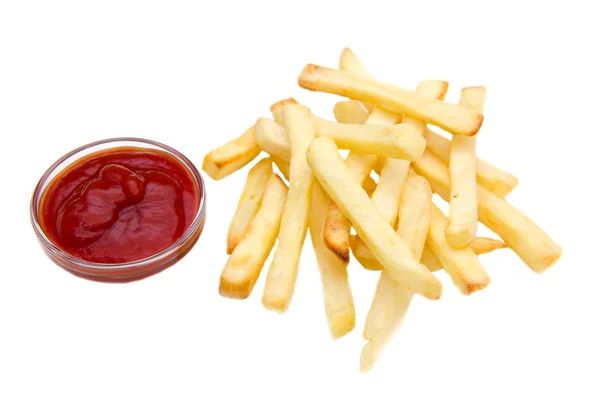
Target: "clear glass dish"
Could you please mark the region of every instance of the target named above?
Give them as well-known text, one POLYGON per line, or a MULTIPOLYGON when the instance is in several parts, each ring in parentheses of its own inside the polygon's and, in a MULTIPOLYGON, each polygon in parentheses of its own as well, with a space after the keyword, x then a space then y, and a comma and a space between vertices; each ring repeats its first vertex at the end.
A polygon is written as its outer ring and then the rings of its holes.
POLYGON ((43 250, 52 261, 69 272, 79 277, 92 280, 106 282, 128 282, 142 279, 155 274, 171 266, 187 254, 195 244, 200 236, 204 227, 206 211, 206 194, 204 182, 198 170, 186 157, 173 148, 155 141, 137 138, 112 138, 91 143, 78 148, 66 154, 49 167, 38 182, 32 197, 30 207, 30 216, 32 225, 43 250), (90 262, 76 257, 64 251, 55 245, 46 235, 41 226, 39 211, 42 198, 47 187, 58 174, 84 156, 104 150, 118 147, 132 147, 161 150, 176 158, 190 173, 195 180, 200 198, 199 206, 192 224, 178 240, 163 250, 149 257, 131 262, 119 264, 106 264, 90 262))

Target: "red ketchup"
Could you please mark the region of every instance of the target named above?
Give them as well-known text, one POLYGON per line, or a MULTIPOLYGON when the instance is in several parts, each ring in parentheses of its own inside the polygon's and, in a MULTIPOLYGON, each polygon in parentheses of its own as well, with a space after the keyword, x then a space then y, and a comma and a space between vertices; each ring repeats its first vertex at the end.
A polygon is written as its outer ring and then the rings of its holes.
POLYGON ((69 254, 90 262, 110 264, 126 263, 143 259, 158 253, 178 240, 191 225, 198 210, 202 194, 191 173, 179 160, 164 151, 131 147, 119 147, 92 154, 79 160, 54 178, 46 189, 40 205, 41 225, 48 238, 57 246, 69 254))

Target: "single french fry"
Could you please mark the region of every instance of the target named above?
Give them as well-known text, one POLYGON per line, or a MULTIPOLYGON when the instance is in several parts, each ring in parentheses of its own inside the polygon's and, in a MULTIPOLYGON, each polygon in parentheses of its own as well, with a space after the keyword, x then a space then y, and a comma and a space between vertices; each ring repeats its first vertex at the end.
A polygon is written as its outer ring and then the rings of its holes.
POLYGON ((202 168, 213 180, 219 180, 242 168, 253 160, 259 154, 261 150, 254 138, 254 125, 240 136, 213 150, 204 157, 202 168))
POLYGON ((368 79, 361 78, 357 74, 331 69, 308 63, 301 73, 298 79, 299 86, 309 90, 336 94, 356 100, 370 102, 380 107, 397 114, 406 114, 442 128, 451 133, 472 136, 478 132, 483 121, 483 115, 455 104, 428 98, 409 90, 368 79))
MULTIPOLYGON (((477 183, 489 190, 499 197, 503 198, 515 188, 518 183, 518 179, 509 173, 502 170, 480 158, 476 158, 476 173, 477 183)), ((444 137, 426 128, 425 135, 427 142, 427 149, 447 165, 449 165, 451 142, 444 137)))
MULTIPOLYGON (((338 112, 336 113, 334 108, 335 119, 339 123, 358 123, 361 121, 360 123, 366 123, 369 116, 369 112, 358 102, 351 100, 345 102, 347 102, 353 105, 345 106, 344 112, 338 112), (352 115, 352 113, 358 114, 354 118, 352 115)), ((373 171, 379 175, 384 165, 385 159, 380 157, 377 160, 374 167, 373 166, 373 171)), ((345 103, 343 101, 336 104, 345 103)))
MULTIPOLYGON (((414 160, 421 156, 425 148, 426 142, 422 135, 413 126, 401 124, 393 126, 385 126, 346 124, 335 123, 316 117, 312 117, 316 136, 327 136, 332 138, 340 148, 356 152, 410 160, 414 160)), ((271 120, 264 118, 259 118, 255 125, 255 138, 260 147, 269 153, 283 160, 289 159, 290 149, 289 139, 282 126, 271 120)))
POLYGON ((272 174, 272 159, 266 158, 260 161, 250 169, 241 195, 235 212, 229 227, 227 235, 227 254, 231 254, 239 242, 245 234, 250 223, 258 211, 268 182, 272 174))
POLYGON ((391 226, 381 216, 364 190, 356 181, 340 156, 333 140, 326 137, 319 137, 312 141, 306 154, 307 161, 322 186, 339 208, 350 221, 358 233, 372 250, 375 256, 394 280, 405 284, 409 289, 430 299, 437 299, 441 297, 442 286, 439 280, 424 266, 420 264, 408 247, 396 234, 391 226))
MULTIPOLYGON (((449 168, 451 184, 451 193, 448 223, 445 232, 447 242, 453 247, 462 248, 469 245, 476 235, 478 219, 477 215, 476 176, 476 141, 477 135, 469 137, 454 134, 451 145, 449 168)), ((485 87, 463 87, 459 104, 464 107, 469 108, 482 114, 486 92, 485 87)))
POLYGON ((333 110, 335 118, 339 122, 357 124, 364 124, 368 117, 368 111, 358 102, 351 100, 344 100, 336 103, 333 110))
POLYGON ((352 294, 348 280, 347 264, 329 250, 323 242, 322 235, 324 223, 329 197, 319 184, 315 183, 313 188, 310 223, 309 228, 320 274, 326 314, 331 335, 333 339, 341 338, 354 329, 355 323, 355 311, 352 294))
MULTIPOLYGON (((508 247, 507 244, 502 241, 484 237, 476 237, 470 244, 469 246, 476 255, 480 255, 489 253, 495 250, 508 247)), ((443 269, 441 262, 437 256, 436 256, 426 245, 421 258, 421 263, 428 267, 429 270, 433 272, 443 269)))
POLYGON ((219 292, 222 296, 239 299, 247 298, 251 293, 264 264, 275 243, 279 230, 281 218, 288 191, 287 187, 277 175, 273 174, 269 178, 260 208, 252 220, 245 235, 235 248, 228 260, 221 274, 219 288, 219 292))
MULTIPOLYGON (((362 241, 358 241, 357 235, 352 235, 350 239, 351 247, 353 255, 366 270, 380 271, 384 268, 377 261, 369 248, 362 241)), ((504 242, 499 240, 483 237, 476 237, 469 246, 476 255, 486 254, 499 249, 507 248, 509 246, 504 242)), ((430 271, 434 272, 443 269, 438 257, 425 245, 421 259, 421 263, 427 267, 430 271)))
POLYGON ((498 197, 483 187, 478 186, 477 191, 479 220, 490 229, 499 235, 516 254, 536 273, 542 273, 553 265, 562 256, 562 248, 550 238, 548 234, 523 213, 509 203, 498 197))
MULTIPOLYGON (((561 247, 549 237, 549 235, 523 213, 507 202, 480 185, 478 185, 477 190, 479 220, 496 234, 535 272, 542 273, 554 264, 560 257, 562 253, 561 247)), ((433 190, 445 200, 449 201, 450 186, 448 170, 445 165, 427 150, 420 159, 413 163, 415 170, 429 181, 433 190)))
MULTIPOLYGON (((364 373, 368 372, 374 365, 382 351, 403 321, 414 294, 410 290, 403 288, 394 295, 394 305, 389 316, 389 320, 383 328, 373 335, 373 336, 364 346, 361 352, 360 363, 360 371, 364 373)), ((396 289, 396 285, 387 286, 380 280, 377 288, 380 291, 391 292, 396 289)), ((385 281, 385 283, 391 283, 394 281, 385 281)))
MULTIPOLYGON (((430 213, 430 207, 432 196, 432 190, 424 177, 413 177, 407 179, 402 195, 400 207, 397 234, 406 243, 417 259, 421 257, 429 229, 430 213)), ((381 274, 373 300, 366 321, 363 333, 364 338, 368 340, 372 339, 389 324, 397 327, 405 314, 412 298, 412 293, 402 284, 394 281, 384 269, 381 274)), ((368 351, 378 351, 381 347, 370 346, 368 351)), ((374 362, 377 356, 369 356, 368 359, 374 362)), ((393 333, 393 329, 387 329, 388 337, 393 333)), ((377 343, 385 344, 386 340, 382 338, 377 343)))
POLYGON ((444 232, 448 222, 447 218, 437 206, 431 203, 431 218, 427 244, 434 254, 438 256, 445 270, 451 278, 453 282, 460 290, 463 294, 468 295, 476 291, 484 289, 489 285, 490 279, 474 252, 468 247, 460 249, 452 248, 446 241, 444 232))
POLYGON ((261 117, 256 121, 254 130, 255 140, 262 150, 268 153, 272 156, 288 162, 291 158, 291 147, 289 138, 284 128, 275 121, 261 117))
POLYGON ((391 126, 381 125, 363 125, 334 123, 317 117, 313 117, 313 124, 316 136, 326 136, 333 139, 338 148, 350 150, 355 153, 369 154, 397 159, 414 160, 421 156, 425 148, 426 142, 421 133, 411 125, 401 124, 391 126))
POLYGON ((314 177, 312 172, 306 161, 306 152, 310 142, 315 137, 311 119, 311 113, 309 109, 299 104, 285 104, 282 110, 283 122, 289 136, 292 148, 292 152, 290 164, 290 187, 282 218, 277 247, 268 274, 262 300, 264 306, 268 309, 283 313, 288 309, 294 291, 301 251, 308 227, 314 177))

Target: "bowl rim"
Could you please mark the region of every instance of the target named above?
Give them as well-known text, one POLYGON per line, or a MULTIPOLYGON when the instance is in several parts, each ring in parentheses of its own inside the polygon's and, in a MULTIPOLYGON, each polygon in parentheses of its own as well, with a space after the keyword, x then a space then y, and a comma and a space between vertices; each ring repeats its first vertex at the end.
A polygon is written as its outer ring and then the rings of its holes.
MULTIPOLYGON (((47 251, 62 261, 70 263, 82 269, 102 271, 119 270, 126 271, 150 265, 170 257, 186 244, 195 234, 205 218, 206 208, 206 189, 204 181, 198 170, 190 160, 177 150, 165 144, 153 140, 135 137, 116 137, 95 141, 78 147, 62 156, 47 169, 37 183, 30 201, 30 220, 37 237, 47 251), (154 146, 174 157, 190 172, 196 182, 197 188, 201 194, 197 212, 191 224, 181 237, 166 248, 148 257, 124 263, 100 263, 88 261, 74 256, 61 249, 48 238, 41 226, 39 211, 39 201, 44 194, 47 187, 44 187, 50 176, 59 166, 71 157, 94 147, 107 144, 116 144, 120 142, 131 142, 154 146)), ((124 145, 123 147, 135 147, 135 145, 131 146, 124 145)), ((69 163, 65 168, 73 164, 69 163)), ((95 154, 93 150, 90 154, 95 154)), ((121 146, 113 146, 117 148, 121 146)))

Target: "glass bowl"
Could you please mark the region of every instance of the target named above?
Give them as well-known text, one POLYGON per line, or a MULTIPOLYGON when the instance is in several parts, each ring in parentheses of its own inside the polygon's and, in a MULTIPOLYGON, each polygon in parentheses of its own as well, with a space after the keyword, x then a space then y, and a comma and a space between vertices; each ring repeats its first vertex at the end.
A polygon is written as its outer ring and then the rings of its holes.
POLYGON ((198 170, 186 157, 176 150, 161 143, 145 139, 125 137, 108 139, 95 142, 82 146, 66 154, 49 167, 38 182, 31 200, 30 211, 31 222, 38 239, 47 256, 55 263, 72 274, 86 279, 105 282, 128 282, 142 279, 155 274, 171 266, 186 255, 196 243, 202 232, 205 223, 206 205, 206 194, 204 182, 198 170), (144 149, 162 150, 176 159, 188 170, 195 181, 200 198, 199 206, 194 219, 189 227, 180 238, 168 247, 149 257, 131 262, 116 264, 107 264, 90 262, 74 256, 57 247, 46 235, 40 222, 40 203, 47 187, 59 173, 83 157, 96 152, 116 147, 134 147, 144 149))

